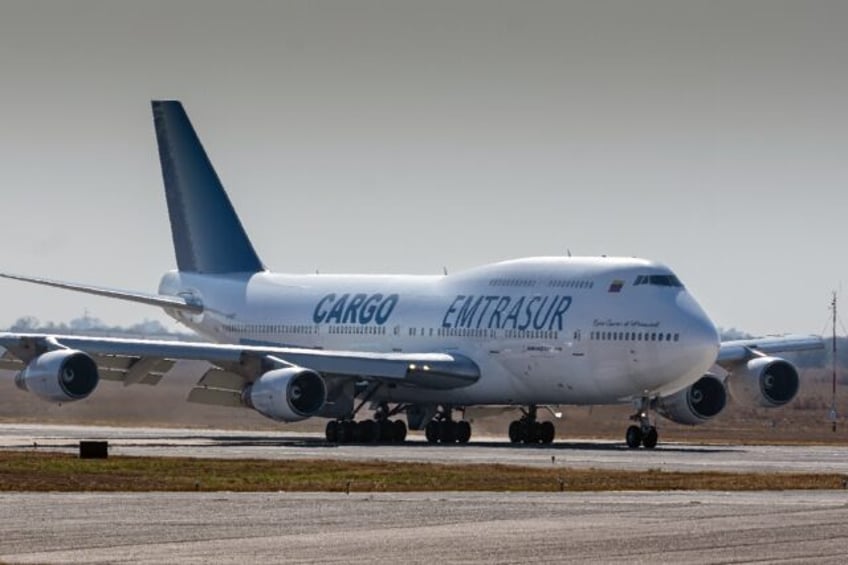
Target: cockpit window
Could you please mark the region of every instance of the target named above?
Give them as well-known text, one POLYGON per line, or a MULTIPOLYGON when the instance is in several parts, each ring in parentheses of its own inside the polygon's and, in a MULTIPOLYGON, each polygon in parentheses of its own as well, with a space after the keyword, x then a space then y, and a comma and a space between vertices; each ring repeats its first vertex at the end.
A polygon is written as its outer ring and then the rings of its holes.
POLYGON ((634 283, 634 286, 643 285, 647 285, 669 287, 683 287, 683 285, 675 275, 638 275, 634 283))

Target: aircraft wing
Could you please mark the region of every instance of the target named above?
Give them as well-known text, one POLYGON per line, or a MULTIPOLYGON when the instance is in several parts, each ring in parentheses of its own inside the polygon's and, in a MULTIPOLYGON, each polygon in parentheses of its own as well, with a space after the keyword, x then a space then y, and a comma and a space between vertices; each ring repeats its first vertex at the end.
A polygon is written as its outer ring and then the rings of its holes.
POLYGON ((300 366, 331 377, 345 377, 433 389, 451 389, 471 385, 479 379, 479 368, 469 359, 454 353, 387 353, 325 350, 285 347, 240 345, 38 334, 0 333, 0 346, 7 350, 0 358, 0 369, 19 369, 43 353, 58 349, 70 349, 84 352, 96 362, 102 379, 121 381, 125 384, 156 384, 175 362, 181 360, 198 360, 208 362, 216 367, 206 373, 198 386, 238 389, 275 367, 300 366))
POLYGON ((824 349, 824 340, 819 336, 780 336, 753 339, 726 341, 721 343, 716 363, 727 369, 740 363, 746 362, 754 358, 780 353, 820 350, 824 349))

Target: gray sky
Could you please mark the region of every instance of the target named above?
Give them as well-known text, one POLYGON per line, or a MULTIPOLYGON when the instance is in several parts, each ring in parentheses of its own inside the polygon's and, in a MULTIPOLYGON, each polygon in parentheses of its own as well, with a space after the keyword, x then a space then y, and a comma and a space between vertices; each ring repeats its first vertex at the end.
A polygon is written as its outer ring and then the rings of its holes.
MULTIPOLYGON (((2 192, 0 268, 9 271, 147 291, 155 290, 160 273, 175 266, 149 107, 150 98, 182 99, 262 259, 275 271, 435 273, 520 256, 561 254, 642 256, 671 265, 718 324, 759 333, 823 331, 830 291, 848 282, 844 240, 848 195, 848 2, 759 1, 399 2, 308 0, 303 2, 7 1, 0 4, 0 184, 2 192)), ((0 282, 0 327, 25 314, 59 322, 82 314, 84 309, 110 323, 131 323, 146 317, 166 319, 155 309, 5 281, 0 282)))

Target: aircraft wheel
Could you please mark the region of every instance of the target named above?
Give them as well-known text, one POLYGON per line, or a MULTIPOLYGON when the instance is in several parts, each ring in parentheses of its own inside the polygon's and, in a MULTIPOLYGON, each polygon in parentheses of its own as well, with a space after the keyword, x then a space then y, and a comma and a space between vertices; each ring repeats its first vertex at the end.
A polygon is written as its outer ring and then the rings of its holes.
POLYGON ((642 439, 642 445, 648 449, 652 449, 656 447, 658 440, 658 435, 657 431, 655 427, 651 426, 647 432, 642 439))
POLYGON ((510 423, 508 432, 509 438, 511 443, 519 443, 522 439, 522 426, 520 421, 515 420, 510 423))
POLYGON ((375 421, 370 419, 361 421, 356 424, 356 429, 357 441, 364 443, 368 443, 376 441, 379 439, 379 427, 375 421))
POLYGON ((439 434, 441 443, 453 443, 456 439, 455 435, 456 427, 455 422, 448 420, 444 420, 439 423, 440 425, 439 434))
POLYGON ((457 423, 456 424, 456 441, 460 443, 466 443, 470 440, 472 431, 471 426, 469 422, 463 420, 457 423))
POLYGON ((425 431, 425 435, 428 442, 433 444, 438 442, 440 438, 440 422, 433 420, 426 425, 425 431))
POLYGON ((325 433, 326 441, 332 443, 337 443, 339 438, 339 430, 340 424, 335 420, 330 420, 327 424, 325 429, 325 433))
POLYGON ((394 441, 394 429, 393 422, 386 420, 382 420, 378 422, 377 421, 378 437, 377 441, 381 443, 389 443, 394 441))
POLYGON ((537 443, 539 437, 540 425, 536 422, 529 422, 522 426, 524 435, 523 441, 527 444, 533 443, 537 443))
POLYGON ((642 434, 641 429, 637 426, 633 425, 633 426, 628 427, 626 434, 626 442, 629 448, 634 449, 638 448, 642 441, 642 434))
POLYGON ((343 421, 339 423, 338 431, 339 431, 337 438, 339 443, 348 443, 353 440, 354 436, 355 422, 347 420, 349 421, 343 421))
POLYGON ((397 443, 401 443, 405 441, 407 433, 407 427, 405 423, 401 420, 397 420, 391 423, 392 427, 392 441, 397 443))
POLYGON ((546 444, 551 444, 555 436, 555 428, 552 422, 546 421, 541 423, 540 431, 539 436, 541 443, 546 444))

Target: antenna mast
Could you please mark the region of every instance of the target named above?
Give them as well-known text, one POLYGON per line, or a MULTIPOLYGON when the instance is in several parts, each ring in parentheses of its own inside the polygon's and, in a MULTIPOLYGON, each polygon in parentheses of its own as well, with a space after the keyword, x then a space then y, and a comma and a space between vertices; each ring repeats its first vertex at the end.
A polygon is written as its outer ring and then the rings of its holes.
POLYGON ((838 414, 836 408, 837 365, 837 345, 836 335, 837 313, 837 295, 834 290, 831 304, 832 316, 832 400, 831 409, 829 415, 832 425, 832 431, 836 433, 838 414))

